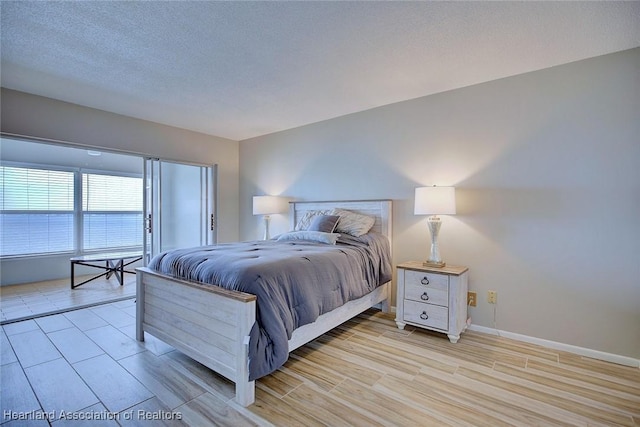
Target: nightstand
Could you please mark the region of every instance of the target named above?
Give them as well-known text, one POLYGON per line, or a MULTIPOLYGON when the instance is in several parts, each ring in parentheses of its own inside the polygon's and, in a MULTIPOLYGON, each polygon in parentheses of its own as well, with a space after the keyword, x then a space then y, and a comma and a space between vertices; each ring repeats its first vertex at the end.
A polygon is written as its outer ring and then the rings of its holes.
POLYGON ((467 326, 467 308, 468 268, 459 266, 448 266, 437 268, 424 266, 422 262, 411 261, 397 265, 397 279, 396 322, 399 329, 404 329, 406 324, 445 333, 452 343, 456 343, 467 326))

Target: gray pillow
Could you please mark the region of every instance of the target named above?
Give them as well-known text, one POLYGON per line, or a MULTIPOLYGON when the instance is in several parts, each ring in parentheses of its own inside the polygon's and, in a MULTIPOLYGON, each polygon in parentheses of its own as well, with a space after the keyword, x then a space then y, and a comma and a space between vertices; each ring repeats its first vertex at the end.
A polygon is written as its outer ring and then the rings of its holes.
POLYGON ((352 211, 337 208, 332 211, 332 215, 338 215, 340 219, 335 230, 338 233, 345 233, 357 237, 359 237, 369 232, 375 223, 375 218, 367 215, 357 213, 352 211))
POLYGON ((308 231, 317 231, 327 233, 333 233, 340 218, 339 216, 335 215, 318 215, 313 218, 309 226, 308 231))
POLYGON ((316 210, 306 211, 299 220, 295 227, 295 231, 301 231, 308 230, 311 222, 315 216, 322 215, 327 215, 331 214, 331 209, 325 209, 323 210, 316 210))

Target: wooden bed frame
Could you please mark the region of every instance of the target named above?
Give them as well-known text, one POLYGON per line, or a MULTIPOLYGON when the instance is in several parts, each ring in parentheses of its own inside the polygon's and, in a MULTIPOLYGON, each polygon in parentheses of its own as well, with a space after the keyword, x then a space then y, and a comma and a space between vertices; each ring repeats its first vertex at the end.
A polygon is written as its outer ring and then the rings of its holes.
MULTIPOLYGON (((149 333, 232 381, 236 384, 236 401, 243 406, 251 405, 255 399, 255 381, 249 381, 248 360, 249 333, 255 320, 256 296, 215 286, 202 284, 164 275, 146 268, 137 268, 137 316, 136 339, 144 341, 144 331, 149 333)), ((371 307, 380 304, 383 311, 389 311, 391 285, 389 281, 369 294, 322 315, 314 322, 296 329, 289 341, 289 352, 320 336, 371 307)), ((376 217, 373 230, 387 236, 392 242, 392 202, 388 200, 372 200, 368 201, 318 202, 290 202, 291 230, 306 211, 336 208, 342 208, 376 217)))

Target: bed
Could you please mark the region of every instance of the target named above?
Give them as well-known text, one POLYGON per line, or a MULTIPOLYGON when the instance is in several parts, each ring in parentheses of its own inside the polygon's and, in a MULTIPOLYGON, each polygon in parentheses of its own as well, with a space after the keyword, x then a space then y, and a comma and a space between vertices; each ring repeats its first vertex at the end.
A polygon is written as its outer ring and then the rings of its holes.
MULTIPOLYGON (((336 245, 291 240, 287 238, 300 233, 286 233, 287 241, 245 242, 241 244, 225 244, 204 248, 189 248, 182 251, 198 257, 192 267, 180 267, 169 272, 162 269, 161 265, 172 266, 183 258, 183 253, 160 254, 146 267, 136 269, 137 281, 137 317, 136 338, 142 342, 146 331, 235 383, 236 402, 243 406, 253 404, 255 397, 255 380, 264 374, 256 356, 262 342, 279 349, 267 363, 277 367, 286 361, 287 354, 373 306, 378 306, 385 312, 389 311, 391 269, 392 203, 386 199, 365 201, 318 202, 290 202, 290 229, 294 230, 300 222, 314 213, 330 213, 334 208, 374 218, 370 233, 359 237, 346 239, 347 247, 339 239, 336 245), (243 277, 262 277, 260 259, 271 257, 285 257, 275 250, 296 253, 294 259, 286 262, 298 264, 315 260, 317 251, 329 255, 320 269, 306 271, 304 280, 291 276, 293 284, 318 281, 329 264, 337 263, 336 251, 350 256, 348 264, 355 264, 353 257, 363 257, 362 251, 371 251, 365 246, 380 247, 383 239, 389 260, 385 272, 377 272, 374 277, 382 283, 354 283, 354 291, 341 291, 343 300, 334 305, 335 294, 326 305, 331 311, 320 312, 314 320, 300 319, 308 308, 289 314, 282 314, 286 338, 268 336, 268 329, 283 329, 273 323, 265 322, 267 313, 285 313, 277 306, 272 309, 269 295, 259 287, 244 287, 243 277), (226 274, 217 273, 210 258, 230 265, 248 264, 247 270, 228 268, 226 274), (241 261, 229 257, 222 250, 242 253, 241 261), (212 279, 201 279, 202 270, 212 270, 212 279), (249 264, 249 253, 255 254, 256 262, 249 264), (243 289, 256 289, 252 294, 243 289), (351 248, 351 239, 356 241, 351 248), (224 280, 225 284, 215 282, 224 280)), ((361 282, 374 282, 372 274, 343 273, 341 265, 333 274, 340 275, 340 279, 361 282)), ((292 306, 305 305, 303 299, 292 306)), ((376 264, 365 259, 364 264, 376 264)))

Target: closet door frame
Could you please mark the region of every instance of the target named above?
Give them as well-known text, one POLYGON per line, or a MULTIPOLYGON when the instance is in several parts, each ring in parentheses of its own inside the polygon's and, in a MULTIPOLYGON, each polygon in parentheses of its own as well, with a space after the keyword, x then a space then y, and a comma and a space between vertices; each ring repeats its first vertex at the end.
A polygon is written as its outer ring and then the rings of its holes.
POLYGON ((211 245, 217 243, 217 165, 208 165, 185 163, 154 158, 144 158, 143 174, 144 178, 144 215, 143 258, 145 267, 154 256, 165 250, 183 247, 211 245), (188 232, 182 233, 181 227, 188 227, 188 232), (181 197, 188 197, 184 201, 181 197))

